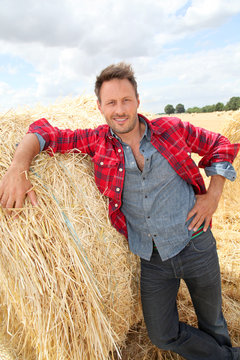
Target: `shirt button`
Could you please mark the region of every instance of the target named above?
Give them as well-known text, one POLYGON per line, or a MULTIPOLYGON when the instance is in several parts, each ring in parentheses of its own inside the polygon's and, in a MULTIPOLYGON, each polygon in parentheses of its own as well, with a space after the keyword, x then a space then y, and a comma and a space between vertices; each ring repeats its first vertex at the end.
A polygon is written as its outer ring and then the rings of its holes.
POLYGON ((104 163, 105 162, 100 162, 101 167, 104 163))
POLYGON ((151 237, 151 234, 148 234, 148 237, 151 237))
POLYGON ((119 192, 120 190, 119 186, 118 188, 117 186, 116 191, 119 192))
POLYGON ((118 206, 117 202, 115 205, 116 209, 118 206))
POLYGON ((149 196, 145 195, 145 199, 146 198, 149 196))
POLYGON ((123 168, 119 168, 119 171, 122 172, 123 170, 123 168))
POLYGON ((118 149, 119 154, 122 150, 120 149, 118 149))
POLYGON ((150 216, 146 217, 149 219, 150 219, 150 216))

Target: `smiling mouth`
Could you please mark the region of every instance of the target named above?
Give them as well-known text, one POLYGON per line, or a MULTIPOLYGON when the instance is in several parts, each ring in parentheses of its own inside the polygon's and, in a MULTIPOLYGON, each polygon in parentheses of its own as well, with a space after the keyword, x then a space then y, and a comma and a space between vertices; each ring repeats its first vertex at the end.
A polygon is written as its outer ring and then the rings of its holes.
POLYGON ((123 122, 127 120, 127 117, 123 117, 125 118, 113 118, 113 120, 119 122, 123 122))

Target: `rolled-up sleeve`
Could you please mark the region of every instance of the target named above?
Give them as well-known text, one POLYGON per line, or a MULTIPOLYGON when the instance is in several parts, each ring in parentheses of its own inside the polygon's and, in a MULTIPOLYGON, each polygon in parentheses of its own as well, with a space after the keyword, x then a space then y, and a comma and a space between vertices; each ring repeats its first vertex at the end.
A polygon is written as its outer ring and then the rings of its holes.
POLYGON ((207 176, 220 175, 231 181, 234 181, 236 178, 236 172, 234 168, 230 162, 224 161, 225 162, 212 163, 212 165, 208 167, 204 167, 206 168, 204 169, 207 176))
POLYGON ((36 133, 35 134, 37 137, 39 142, 40 148, 40 152, 43 151, 43 150, 45 146, 46 141, 44 139, 40 134, 36 133))

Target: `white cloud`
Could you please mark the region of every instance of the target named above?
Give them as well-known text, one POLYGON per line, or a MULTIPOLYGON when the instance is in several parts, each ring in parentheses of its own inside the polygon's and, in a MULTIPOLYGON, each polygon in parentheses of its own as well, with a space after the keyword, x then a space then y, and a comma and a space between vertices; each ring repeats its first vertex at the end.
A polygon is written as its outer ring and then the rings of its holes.
POLYGON ((0 76, 2 72, 3 73, 7 73, 11 75, 15 75, 19 70, 19 67, 18 66, 14 66, 10 64, 5 64, 7 65, 0 65, 0 76))
MULTIPOLYGON (((218 84, 218 88, 228 88, 227 84, 232 77, 231 73, 237 72, 235 59, 237 55, 231 50, 231 57, 223 57, 220 50, 212 53, 206 53, 202 52, 194 54, 177 55, 180 49, 175 49, 177 40, 191 37, 201 29, 218 26, 234 14, 240 12, 240 4, 238 0, 195 0, 191 1, 183 0, 148 0, 123 0, 118 2, 111 0, 91 0, 87 1, 69 0, 43 0, 39 2, 28 0, 17 2, 13 0, 1 0, 0 5, 0 54, 10 55, 23 60, 26 64, 30 64, 33 82, 26 88, 22 84, 22 89, 16 90, 10 87, 14 93, 12 97, 12 102, 22 101, 52 101, 59 96, 76 95, 84 90, 88 92, 93 91, 94 79, 100 70, 111 63, 123 60, 133 63, 138 79, 144 82, 146 95, 148 86, 157 91, 161 99, 166 99, 166 92, 177 95, 181 92, 178 87, 178 82, 184 83, 186 93, 192 87, 212 81, 218 84), (221 83, 217 78, 221 72, 222 78, 221 83), (166 91, 162 91, 161 83, 166 91)), ((6 69, 10 72, 17 71, 13 64, 8 64, 6 69)))
POLYGON ((0 112, 4 112, 18 106, 23 106, 29 104, 33 104, 37 103, 37 100, 35 94, 35 89, 33 88, 29 88, 21 89, 21 91, 12 87, 8 84, 4 82, 0 82, 0 112))
POLYGON ((66 0, 50 1, 44 0, 40 2, 25 0, 18 3, 14 0, 3 0, 0 4, 0 39, 13 43, 26 43, 31 47, 33 43, 42 45, 47 49, 51 47, 79 48, 88 56, 102 55, 106 53, 113 57, 121 57, 142 56, 157 53, 160 49, 155 49, 156 45, 163 45, 175 39, 180 35, 198 29, 200 25, 213 27, 240 10, 239 0, 233 0, 193 0, 185 15, 179 17, 176 12, 190 2, 185 0, 148 0, 123 0, 118 2, 111 0, 94 0, 86 1, 66 0))
POLYGON ((1 102, 2 100, 4 95, 11 95, 12 93, 12 91, 10 87, 7 83, 3 82, 0 82, 0 90, 1 102))
POLYGON ((162 111, 165 105, 169 103, 173 104, 182 103, 188 107, 195 106, 203 106, 209 104, 213 104, 219 101, 226 102, 232 96, 238 96, 240 93, 240 69, 239 65, 240 61, 240 43, 212 50, 198 52, 194 54, 189 53, 168 58, 165 62, 160 60, 157 64, 149 64, 146 68, 152 69, 141 77, 140 85, 143 82, 144 86, 142 100, 143 107, 150 107, 154 111, 162 111), (150 87, 146 91, 146 80, 150 81, 150 87), (152 96, 155 90, 155 94, 152 98, 152 96))
POLYGON ((198 1, 200 0, 193 0, 191 5, 188 9, 183 19, 183 24, 192 29, 199 29, 199 27, 213 27, 221 24, 230 16, 240 11, 240 2, 237 0, 204 0, 198 1))

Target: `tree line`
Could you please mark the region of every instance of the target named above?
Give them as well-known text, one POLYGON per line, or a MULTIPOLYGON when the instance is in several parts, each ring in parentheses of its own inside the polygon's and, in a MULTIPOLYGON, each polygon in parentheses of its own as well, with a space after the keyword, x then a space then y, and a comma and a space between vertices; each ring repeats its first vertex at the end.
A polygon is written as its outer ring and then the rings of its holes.
POLYGON ((228 101, 225 106, 221 101, 216 104, 211 105, 207 105, 201 108, 196 106, 195 107, 191 107, 186 110, 183 104, 178 103, 174 109, 174 105, 169 104, 165 106, 164 111, 166 114, 181 113, 186 113, 184 112, 191 113, 203 113, 208 112, 223 111, 236 110, 240 109, 240 97, 231 97, 229 101, 228 101))

